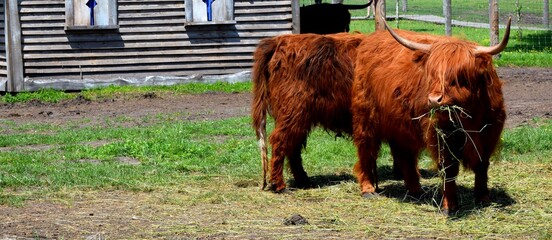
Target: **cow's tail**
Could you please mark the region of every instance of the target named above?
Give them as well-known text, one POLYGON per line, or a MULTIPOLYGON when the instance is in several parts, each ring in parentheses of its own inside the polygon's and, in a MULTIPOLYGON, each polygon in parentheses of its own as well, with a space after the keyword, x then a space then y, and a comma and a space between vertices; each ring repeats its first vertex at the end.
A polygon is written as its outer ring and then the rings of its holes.
POLYGON ((252 70, 252 76, 253 88, 252 92, 253 96, 251 113, 252 115, 252 123, 255 130, 261 153, 261 159, 263 171, 263 183, 261 189, 265 189, 267 185, 268 157, 266 124, 267 114, 269 110, 269 104, 268 99, 269 95, 268 86, 269 74, 268 65, 273 55, 277 45, 276 41, 272 38, 268 39, 265 39, 260 42, 254 54, 254 64, 252 70))

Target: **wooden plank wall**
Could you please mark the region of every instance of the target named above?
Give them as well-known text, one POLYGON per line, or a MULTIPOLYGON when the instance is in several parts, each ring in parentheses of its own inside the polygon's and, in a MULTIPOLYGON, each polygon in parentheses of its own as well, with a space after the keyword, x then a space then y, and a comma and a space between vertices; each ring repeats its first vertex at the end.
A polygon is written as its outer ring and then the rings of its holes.
MULTIPOLYGON (((0 79, 2 80, 6 80, 7 76, 7 64, 6 60, 5 35, 5 12, 4 1, 0 1, 0 79)), ((0 89, 1 92, 3 90, 1 89, 0 89)))
POLYGON ((64 31, 65 17, 65 0, 21 0, 20 15, 22 30, 25 77, 33 79, 95 79, 99 80, 130 76, 181 76, 201 74, 208 75, 233 73, 250 70, 252 63, 252 53, 260 39, 292 32, 292 9, 290 0, 273 0, 267 1, 235 0, 235 25, 197 26, 185 26, 185 17, 184 0, 118 0, 118 17, 119 31, 100 30, 94 31, 64 31))

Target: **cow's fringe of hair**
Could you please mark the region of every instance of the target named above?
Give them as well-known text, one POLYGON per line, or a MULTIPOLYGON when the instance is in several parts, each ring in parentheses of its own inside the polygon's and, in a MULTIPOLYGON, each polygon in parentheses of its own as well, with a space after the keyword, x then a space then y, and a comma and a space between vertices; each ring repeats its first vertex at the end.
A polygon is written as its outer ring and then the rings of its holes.
POLYGON ((268 159, 268 150, 266 144, 267 140, 266 125, 266 119, 268 110, 268 86, 267 86, 269 77, 268 74, 268 64, 274 53, 277 46, 277 43, 272 39, 265 39, 260 42, 254 54, 255 62, 252 69, 253 97, 252 106, 252 125, 255 130, 261 153, 261 157, 263 172, 263 183, 261 189, 265 189, 267 185, 268 159))

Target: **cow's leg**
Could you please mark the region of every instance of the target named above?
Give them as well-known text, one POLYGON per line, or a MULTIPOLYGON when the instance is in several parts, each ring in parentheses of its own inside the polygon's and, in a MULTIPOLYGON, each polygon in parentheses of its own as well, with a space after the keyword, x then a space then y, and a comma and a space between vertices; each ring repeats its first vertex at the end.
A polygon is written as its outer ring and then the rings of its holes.
POLYGON ((404 179, 403 170, 400 162, 397 158, 393 157, 393 177, 397 180, 399 180, 404 179))
POLYGON ((269 189, 275 192, 281 192, 285 190, 286 186, 283 176, 283 172, 285 156, 285 139, 281 129, 277 125, 274 130, 271 134, 269 138, 270 143, 272 147, 272 154, 270 162, 270 182, 269 189))
POLYGON ((459 170, 459 161, 448 154, 445 154, 444 158, 440 164, 440 169, 444 174, 443 179, 444 185, 442 190, 443 194, 443 202, 442 207, 444 215, 448 215, 458 209, 457 189, 456 180, 459 170))
POLYGON ((290 150, 287 155, 290 169, 295 181, 295 186, 299 188, 307 188, 311 186, 311 184, 308 176, 302 165, 301 151, 306 144, 307 133, 306 132, 302 138, 302 140, 299 137, 296 142, 289 146, 290 150))
POLYGON ((303 167, 303 160, 301 157, 301 152, 307 143, 307 138, 309 134, 310 126, 306 125, 300 127, 303 131, 295 132, 294 137, 288 141, 289 150, 286 155, 287 155, 289 162, 289 168, 295 180, 295 186, 299 188, 307 188, 311 186, 309 178, 303 167))
POLYGON ((398 169, 403 177, 405 184, 409 194, 416 197, 420 196, 423 192, 420 183, 420 175, 418 169, 418 160, 419 150, 411 149, 407 146, 403 146, 395 142, 392 141, 389 143, 394 162, 394 168, 398 168, 398 169))
POLYGON ((355 139, 355 143, 357 146, 357 150, 358 160, 354 168, 354 172, 360 185, 362 196, 366 198, 370 198, 377 195, 376 191, 377 187, 377 169, 376 162, 381 143, 373 140, 375 138, 370 138, 366 139, 355 139))
MULTIPOLYGON (((467 166, 472 169, 475 175, 474 191, 475 203, 485 203, 490 200, 489 196, 489 192, 487 184, 488 180, 488 175, 489 159, 492 154, 496 144, 490 141, 487 141, 485 147, 481 143, 479 135, 471 135, 472 143, 467 145, 464 151, 465 161, 469 161, 467 166)), ((495 136, 498 141, 499 135, 495 136)))
POLYGON ((486 203, 490 201, 489 194, 488 185, 487 187, 488 177, 488 170, 489 162, 488 157, 487 159, 483 159, 480 161, 478 163, 474 168, 475 177, 474 192, 475 202, 478 203, 486 203))
POLYGON ((484 129, 489 131, 488 132, 484 131, 480 134, 472 134, 472 138, 474 141, 473 147, 477 146, 481 154, 481 158, 472 158, 470 163, 474 164, 469 168, 473 169, 475 176, 474 191, 475 203, 487 203, 490 201, 488 185, 488 174, 489 160, 499 143, 501 134, 503 129, 504 117, 504 111, 497 117, 496 122, 492 123, 489 129, 484 129))
MULTIPOLYGON (((282 121, 276 120, 276 125, 270 137, 270 140, 273 147, 271 165, 272 170, 271 175, 271 189, 276 192, 281 192, 285 190, 286 186, 283 176, 283 170, 285 157, 288 157, 289 167, 299 187, 302 187, 308 184, 308 177, 302 166, 301 151, 305 145, 307 137, 311 127, 310 117, 309 119, 307 115, 289 113, 284 115, 289 116, 289 117, 282 121)), ((297 112, 307 112, 304 110, 298 109, 297 112)))
POLYGON ((354 167, 353 171, 360 186, 361 193, 364 198, 370 198, 377 195, 377 167, 376 162, 381 145, 381 138, 374 132, 378 127, 371 124, 370 123, 375 114, 373 108, 365 99, 369 99, 369 96, 364 96, 366 92, 361 92, 358 96, 354 96, 352 105, 353 125, 353 136, 354 142, 357 148, 357 155, 358 159, 354 167))

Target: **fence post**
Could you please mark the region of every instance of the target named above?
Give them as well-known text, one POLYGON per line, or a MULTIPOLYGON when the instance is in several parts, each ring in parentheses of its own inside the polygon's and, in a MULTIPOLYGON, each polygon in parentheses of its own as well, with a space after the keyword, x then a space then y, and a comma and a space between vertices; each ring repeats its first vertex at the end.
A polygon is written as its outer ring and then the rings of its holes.
POLYGON ((402 0, 402 12, 405 13, 407 12, 407 7, 408 3, 407 5, 407 0, 402 0))
POLYGON ((382 17, 386 18, 385 7, 385 0, 374 0, 373 4, 374 8, 375 28, 376 31, 381 30, 385 30, 385 26, 381 18, 382 17))
POLYGON ((298 34, 301 32, 300 25, 300 0, 292 0, 292 33, 297 34, 298 34))
POLYGON ((395 9, 395 18, 396 26, 394 27, 399 28, 399 0, 396 0, 395 9))
POLYGON ((447 36, 451 36, 452 34, 452 25, 451 6, 451 0, 443 0, 443 14, 445 18, 445 33, 447 36))
POLYGON ((24 79, 23 60, 21 40, 21 26, 20 24, 18 0, 5 0, 5 11, 6 51, 7 77, 7 91, 12 92, 19 92, 24 90, 24 79))
POLYGON ((543 3, 544 3, 543 10, 543 24, 546 29, 550 29, 549 20, 549 0, 544 0, 543 3))
POLYGON ((498 4, 498 0, 489 0, 489 14, 490 34, 490 45, 493 46, 498 44, 499 26, 499 19, 498 4))

